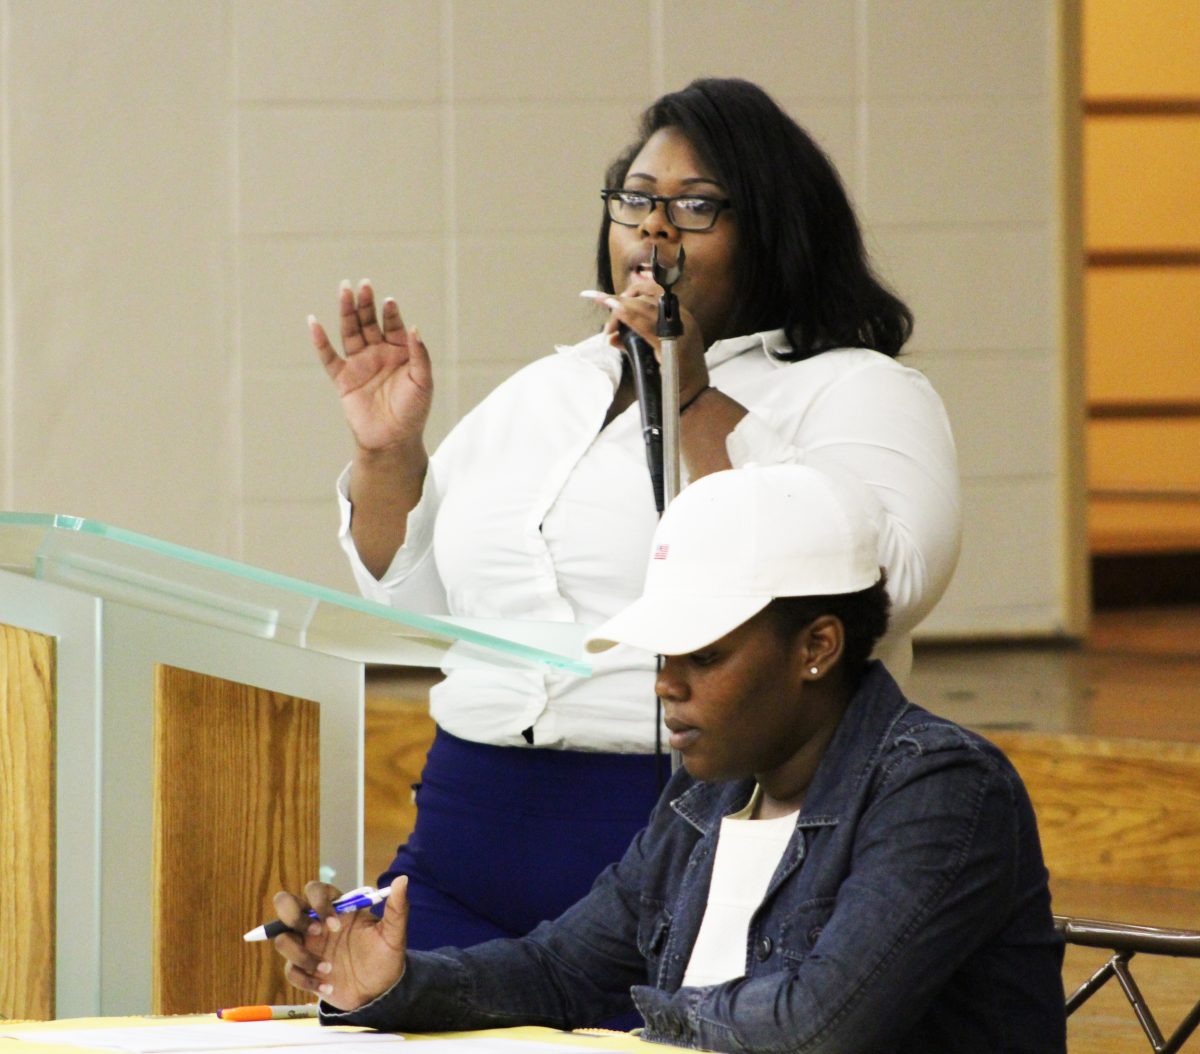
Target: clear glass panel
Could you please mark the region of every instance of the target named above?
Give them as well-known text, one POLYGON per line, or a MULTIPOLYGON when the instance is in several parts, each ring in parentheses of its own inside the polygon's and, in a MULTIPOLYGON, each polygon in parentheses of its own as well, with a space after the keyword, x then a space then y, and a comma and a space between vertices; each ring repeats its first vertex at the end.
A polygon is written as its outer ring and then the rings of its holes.
POLYGON ((586 676, 592 671, 583 654, 584 627, 572 624, 449 618, 393 609, 356 596, 93 521, 67 515, 0 512, 0 569, 45 579, 104 598, 283 643, 368 662, 405 665, 490 667, 543 665, 586 676))

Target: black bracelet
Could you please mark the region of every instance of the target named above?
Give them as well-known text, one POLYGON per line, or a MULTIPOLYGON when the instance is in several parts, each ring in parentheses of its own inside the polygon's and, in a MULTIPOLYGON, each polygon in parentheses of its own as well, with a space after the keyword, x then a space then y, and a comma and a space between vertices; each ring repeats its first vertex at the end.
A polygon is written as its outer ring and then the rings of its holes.
POLYGON ((713 389, 713 385, 706 385, 681 406, 679 411, 681 415, 689 408, 703 395, 708 391, 713 389))

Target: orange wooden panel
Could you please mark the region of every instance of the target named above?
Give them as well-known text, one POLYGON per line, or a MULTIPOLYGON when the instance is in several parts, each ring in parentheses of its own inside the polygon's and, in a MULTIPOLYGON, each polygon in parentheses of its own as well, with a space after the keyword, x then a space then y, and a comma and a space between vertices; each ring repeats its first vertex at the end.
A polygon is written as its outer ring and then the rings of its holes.
POLYGON ((1093 497, 1088 501, 1088 543, 1090 552, 1104 555, 1167 552, 1187 552, 1200 550, 1200 501, 1144 501, 1100 499, 1093 497))
POLYGON ((1200 249, 1200 116, 1176 117, 1088 117, 1084 121, 1084 174, 1085 245, 1090 250, 1200 249))
POLYGON ((55 671, 55 639, 0 623, 0 950, 0 1018, 51 1019, 55 1008, 55 671))
POLYGON ((1045 857, 1053 878, 1132 886, 1200 890, 1200 749, 1200 745, 1019 732, 988 732, 988 737, 1004 750, 1024 780, 1036 811, 1045 857))
POLYGON ((416 808, 411 788, 420 778, 426 755, 434 737, 435 725, 428 711, 429 687, 443 676, 439 670, 394 668, 386 671, 375 671, 368 678, 366 689, 364 773, 364 874, 370 879, 384 870, 394 858, 396 847, 407 839, 415 824, 416 808))
POLYGON ((1088 470, 1089 488, 1110 490, 1151 489, 1189 490, 1200 496, 1200 418, 1175 418, 1177 419, 1093 420, 1088 422, 1088 470))
POLYGON ((1090 268, 1085 278, 1087 387, 1089 400, 1136 401, 1143 400, 1200 401, 1200 268, 1090 268))
POLYGON ((317 703, 162 665, 156 675, 154 855, 155 871, 153 1013, 164 1014, 211 1012, 220 1006, 297 1002, 297 992, 284 983, 278 959, 269 943, 245 944, 241 935, 269 917, 271 897, 280 888, 298 889, 317 874, 319 863, 319 708, 317 703))
POLYGON ((1083 0, 1084 93, 1087 98, 1122 96, 1171 97, 1200 95, 1200 4, 1195 0, 1083 0))

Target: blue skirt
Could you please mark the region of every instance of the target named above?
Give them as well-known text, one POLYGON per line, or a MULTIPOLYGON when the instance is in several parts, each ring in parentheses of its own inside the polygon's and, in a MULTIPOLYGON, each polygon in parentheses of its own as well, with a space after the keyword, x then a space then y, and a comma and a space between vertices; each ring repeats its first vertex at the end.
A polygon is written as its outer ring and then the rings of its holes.
POLYGON ((465 947, 491 938, 524 935, 545 919, 554 918, 583 896, 604 867, 618 860, 647 819, 670 772, 669 757, 491 746, 465 741, 438 729, 416 791, 417 817, 413 833, 379 881, 382 886, 401 873, 409 876, 409 948, 424 950, 445 946, 465 947))

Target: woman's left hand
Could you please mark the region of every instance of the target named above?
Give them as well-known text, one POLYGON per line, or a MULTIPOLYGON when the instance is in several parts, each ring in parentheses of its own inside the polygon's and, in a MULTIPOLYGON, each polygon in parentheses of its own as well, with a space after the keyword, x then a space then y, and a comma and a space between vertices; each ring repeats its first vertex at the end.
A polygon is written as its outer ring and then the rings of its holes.
MULTIPOLYGON (((653 347, 661 366, 661 343, 655 332, 658 314, 658 304, 664 290, 651 280, 639 280, 632 283, 618 296, 601 295, 596 298, 596 302, 610 311, 610 317, 605 329, 611 344, 618 349, 622 348, 618 332, 619 325, 623 323, 642 337, 653 347)), ((680 305, 680 318, 683 324, 683 334, 675 341, 679 372, 680 405, 684 405, 709 385, 709 375, 704 356, 706 349, 704 337, 694 316, 680 305)))

